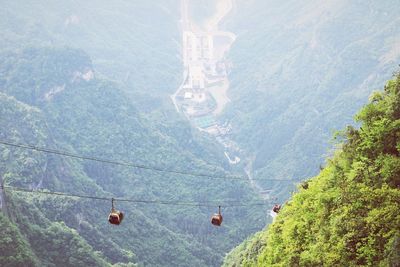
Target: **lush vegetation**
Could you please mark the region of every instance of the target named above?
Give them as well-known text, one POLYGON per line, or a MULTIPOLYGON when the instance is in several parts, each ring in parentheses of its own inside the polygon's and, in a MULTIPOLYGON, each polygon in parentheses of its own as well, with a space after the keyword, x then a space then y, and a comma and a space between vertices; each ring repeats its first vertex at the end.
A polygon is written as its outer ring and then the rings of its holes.
MULTIPOLYGON (((224 175, 226 165, 223 154, 211 140, 191 130, 189 125, 181 119, 153 119, 154 116, 169 116, 155 112, 149 115, 138 111, 124 90, 114 82, 85 74, 95 71, 87 54, 82 51, 68 48, 31 48, 16 52, 1 53, 0 108, 1 139, 17 143, 24 143, 70 151, 79 154, 171 169, 224 175)), ((215 266, 221 263, 225 252, 257 228, 261 228, 265 224, 264 211, 253 207, 229 208, 223 211, 225 216, 224 228, 216 229, 209 224, 209 216, 218 208, 206 207, 170 207, 118 204, 126 213, 125 221, 118 229, 110 227, 106 219, 111 203, 66 199, 6 190, 8 216, 24 238, 27 247, 25 255, 36 255, 31 260, 42 266, 102 265, 135 263, 156 266, 215 266), (60 246, 67 242, 70 246, 60 246)), ((64 192, 108 196, 122 196, 135 199, 168 199, 201 202, 215 200, 257 201, 248 185, 243 182, 187 176, 127 168, 88 161, 80 161, 23 149, 1 146, 0 173, 6 184, 28 188, 43 188, 64 192)))
MULTIPOLYGON (((181 65, 179 55, 179 1, 158 1, 132 1, 85 3, 52 3, 32 1, 19 1, 3 3, 0 13, 1 48, 0 55, 0 139, 18 143, 24 143, 86 155, 171 169, 224 175, 229 167, 222 150, 213 140, 192 128, 187 121, 175 112, 169 96, 179 85, 181 77, 181 65)), ((0 178, 8 185, 89 195, 116 196, 136 199, 192 201, 200 202, 216 200, 215 207, 196 207, 116 204, 127 214, 123 224, 116 229, 106 222, 111 203, 52 197, 6 190, 8 222, 20 233, 22 242, 17 242, 22 254, 17 260, 2 258, 1 265, 11 262, 17 265, 28 257, 35 266, 79 266, 136 264, 150 266, 219 266, 225 253, 251 233, 263 227, 266 222, 263 209, 240 207, 223 209, 225 219, 223 228, 216 229, 210 225, 209 216, 216 211, 219 200, 259 201, 245 182, 177 175, 76 160, 2 145, 0 149, 0 178), (63 247, 59 243, 70 243, 63 247)), ((8 242, 5 238, 0 245, 1 252, 8 242)), ((2 224, 0 230, 6 229, 8 224, 2 224)))
MULTIPOLYGON (((132 1, 60 2, 25 0, 3 2, 0 13, 0 139, 67 151, 78 154, 165 168, 222 175, 234 171, 227 162, 220 145, 209 137, 193 129, 186 120, 176 113, 169 96, 181 83, 179 20, 179 0, 132 1)), ((239 36, 229 57, 232 61, 230 105, 221 119, 233 125, 232 137, 240 144, 246 156, 255 156, 256 178, 303 178, 317 170, 324 151, 329 130, 340 127, 364 101, 364 96, 391 72, 398 57, 395 48, 399 32, 397 3, 335 5, 330 10, 306 16, 315 5, 291 1, 283 6, 277 1, 243 1, 239 0, 233 18, 225 24, 239 36), (310 47, 314 31, 318 46, 310 47)), ((0 217, 0 266, 219 266, 226 252, 266 224, 268 207, 234 207, 223 209, 224 221, 222 228, 212 228, 208 217, 216 211, 219 201, 212 207, 186 207, 116 203, 127 214, 121 227, 113 227, 106 222, 111 203, 18 192, 6 190, 0 217)), ((163 173, 85 161, 0 145, 0 181, 7 185, 99 196, 117 196, 135 199, 192 201, 201 202, 219 200, 250 202, 261 200, 247 182, 163 173)), ((255 261, 259 251, 263 251, 265 238, 259 238, 255 244, 251 238, 243 246, 250 248, 240 253, 255 261)), ((198 8, 197 21, 213 13, 212 0, 196 1, 191 8, 198 8)), ((276 189, 273 194, 288 194, 288 184, 276 182, 263 185, 276 189)), ((393 170, 394 162, 383 159, 382 164, 386 170, 393 170)), ((311 181, 310 192, 316 188, 311 181)))
POLYGON ((349 125, 341 134, 345 141, 333 157, 329 159, 326 166, 319 175, 299 186, 299 191, 286 204, 268 230, 258 234, 234 250, 226 259, 225 266, 400 266, 400 97, 400 73, 396 79, 388 82, 383 92, 377 92, 372 95, 369 103, 357 114, 356 119, 361 125, 358 129, 349 125))
POLYGON ((26 241, 21 234, 16 226, 9 222, 9 220, 0 212, 0 227, 2 234, 0 237, 0 244, 2 244, 2 249, 0 257, 0 261, 3 267, 4 266, 10 267, 15 266, 33 266, 38 264, 38 262, 29 246, 26 241))

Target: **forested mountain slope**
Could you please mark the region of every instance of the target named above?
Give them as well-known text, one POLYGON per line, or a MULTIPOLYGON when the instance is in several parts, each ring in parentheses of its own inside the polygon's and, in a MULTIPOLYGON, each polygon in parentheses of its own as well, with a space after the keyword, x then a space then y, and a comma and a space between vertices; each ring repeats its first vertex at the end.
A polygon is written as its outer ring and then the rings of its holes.
POLYGON ((259 233, 235 249, 227 256, 224 266, 400 266, 400 100, 400 74, 393 80, 388 82, 383 92, 376 92, 370 98, 370 103, 361 109, 356 118, 361 127, 348 126, 341 134, 345 139, 333 157, 329 159, 326 166, 318 176, 310 179, 299 187, 299 192, 292 196, 266 231, 259 233))
MULTIPOLYGON (((113 82, 97 78, 89 57, 83 51, 71 49, 31 48, 19 52, 2 54, 0 68, 2 75, 0 80, 1 96, 1 139, 11 142, 69 151, 73 153, 170 169, 224 175, 223 162, 223 154, 215 149, 213 143, 191 131, 188 124, 179 128, 150 122, 136 109, 124 92, 113 82)), ((6 190, 8 215, 24 239, 20 243, 26 255, 36 255, 31 260, 45 266, 102 265, 133 262, 153 266, 193 266, 218 265, 233 242, 238 242, 257 227, 261 227, 265 222, 263 211, 254 207, 237 207, 224 210, 226 220, 222 229, 211 228, 208 217, 218 208, 218 203, 213 207, 196 207, 174 206, 166 208, 152 205, 130 205, 121 203, 117 205, 127 214, 125 220, 119 228, 112 227, 106 220, 111 203, 44 196, 6 190), (56 245, 67 241, 72 242, 70 246, 60 247, 56 245), (253 214, 250 225, 245 223, 248 214, 253 214)), ((36 189, 44 188, 49 190, 90 195, 115 196, 148 200, 172 200, 201 202, 218 200, 252 202, 257 201, 246 182, 225 180, 157 172, 109 165, 92 161, 82 161, 1 145, 1 175, 7 185, 36 189)), ((7 218, 2 218, 2 229, 7 228, 7 218)), ((1 260, 5 263, 14 262, 12 257, 1 260)))
MULTIPOLYGON (((247 157, 234 167, 229 164, 219 143, 191 126, 174 108, 170 96, 181 84, 180 0, 124 1, 50 1, 18 0, 1 2, 0 17, 0 139, 14 144, 27 144, 92 157, 178 171, 224 175, 240 171, 244 179, 243 168, 253 158, 256 178, 282 178, 300 180, 315 173, 321 163, 331 130, 341 128, 365 101, 367 95, 391 73, 399 59, 399 5, 394 1, 347 2, 332 0, 324 7, 317 1, 255 1, 236 0, 229 19, 224 20, 224 26, 238 36, 229 54, 230 104, 219 119, 232 125, 230 135, 247 157)), ((44 153, 1 144, 0 149, 0 181, 7 186, 1 198, 0 233, 0 266, 219 266, 227 252, 252 233, 261 229, 270 220, 267 205, 254 205, 223 208, 224 223, 220 228, 211 227, 209 220, 220 204, 229 206, 229 201, 260 204, 260 197, 248 181, 216 179, 126 167, 44 153), (211 204, 207 206, 175 206, 116 202, 117 207, 125 212, 125 219, 118 228, 107 223, 111 202, 12 191, 10 186, 93 196, 118 197, 141 200, 162 200, 211 204)), ((213 13, 212 0, 193 1, 191 13, 200 22, 213 13)), ((261 184, 265 190, 274 186, 272 196, 288 194, 290 183, 261 184)))
MULTIPOLYGON (((228 56, 232 63, 229 94, 231 101, 227 108, 223 118, 232 123, 232 137, 254 157, 254 166, 257 178, 291 178, 300 180, 317 173, 329 146, 329 138, 334 130, 342 128, 346 123, 350 123, 352 115, 362 106, 370 93, 390 77, 400 58, 400 22, 399 18, 400 6, 397 1, 343 1, 339 0, 323 1, 278 1, 274 0, 260 1, 236 0, 236 10, 225 22, 225 27, 236 34, 237 38, 228 56)), ((280 188, 285 192, 287 185, 280 188)), ((271 184, 263 184, 267 189, 271 184)))
MULTIPOLYGON (((180 66, 177 17, 179 1, 122 1, 118 2, 99 1, 94 5, 88 2, 10 1, 2 3, 0 22, 0 139, 13 143, 28 144, 88 156, 180 171, 225 175, 230 169, 222 151, 213 140, 192 128, 174 109, 168 95, 175 90, 180 81, 180 66)), ((113 227, 106 221, 112 202, 59 197, 5 190, 6 197, 1 209, 7 208, 7 212, 1 214, 0 230, 6 234, 0 240, 0 265, 81 266, 137 265, 142 266, 219 266, 225 253, 251 233, 262 228, 266 221, 265 210, 254 207, 232 207, 223 209, 224 225, 217 229, 210 225, 209 218, 223 201, 255 202, 259 200, 245 181, 216 179, 151 171, 80 160, 23 149, 0 145, 0 177, 6 186, 16 186, 35 190, 40 189, 77 194, 135 199, 210 203, 210 207, 165 206, 148 204, 117 203, 117 207, 125 212, 126 217, 120 227, 113 227)))

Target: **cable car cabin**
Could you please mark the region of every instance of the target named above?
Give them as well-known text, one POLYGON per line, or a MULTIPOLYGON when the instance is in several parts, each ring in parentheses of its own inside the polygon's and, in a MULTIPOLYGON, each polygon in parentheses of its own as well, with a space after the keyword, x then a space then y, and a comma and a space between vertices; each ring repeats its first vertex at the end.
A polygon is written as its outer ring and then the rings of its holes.
POLYGON ((122 222, 124 216, 122 212, 121 211, 117 211, 115 210, 110 212, 108 220, 111 224, 118 225, 122 222))
POLYGON ((273 212, 278 213, 280 211, 281 207, 279 204, 275 204, 272 210, 273 212))
POLYGON ((218 213, 214 214, 211 218, 211 223, 216 226, 220 226, 222 224, 223 218, 221 214, 221 206, 219 206, 219 210, 218 213))
POLYGON ((308 182, 306 181, 301 184, 301 185, 303 189, 307 190, 309 186, 308 182))
POLYGON ((211 219, 211 223, 216 226, 220 226, 222 224, 223 218, 221 214, 214 214, 211 219))

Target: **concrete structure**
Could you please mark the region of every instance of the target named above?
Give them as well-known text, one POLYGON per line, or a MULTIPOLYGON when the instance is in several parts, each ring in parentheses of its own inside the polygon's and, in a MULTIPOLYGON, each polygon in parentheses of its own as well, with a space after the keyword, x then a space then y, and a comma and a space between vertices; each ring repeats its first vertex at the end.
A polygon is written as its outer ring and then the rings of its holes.
POLYGON ((219 114, 229 100, 226 94, 229 84, 227 77, 227 71, 225 54, 228 51, 236 36, 229 32, 219 31, 217 26, 220 21, 232 7, 231 0, 221 0, 216 5, 218 10, 211 20, 206 23, 208 25, 199 25, 192 22, 189 16, 189 0, 181 0, 182 28, 182 55, 184 75, 182 84, 172 97, 173 102, 177 111, 182 111, 188 119, 192 120, 193 124, 198 128, 204 130, 213 135, 217 136, 222 134, 217 123, 215 115, 219 114))
POLYGON ((184 99, 192 99, 193 97, 193 93, 189 92, 185 92, 184 97, 184 99))
POLYGON ((203 67, 199 64, 194 64, 190 66, 189 67, 188 87, 190 88, 197 89, 204 89, 205 87, 205 76, 203 72, 203 67))
POLYGON ((185 68, 191 64, 191 63, 201 61, 209 61, 213 60, 213 37, 211 34, 203 33, 195 33, 191 31, 183 31, 183 59, 185 68))
POLYGON ((206 65, 213 61, 214 56, 213 35, 203 32, 197 33, 187 30, 183 31, 183 58, 184 68, 188 70, 188 76, 184 85, 183 88, 188 89, 204 89, 206 84, 204 72, 203 72, 205 63, 206 65))

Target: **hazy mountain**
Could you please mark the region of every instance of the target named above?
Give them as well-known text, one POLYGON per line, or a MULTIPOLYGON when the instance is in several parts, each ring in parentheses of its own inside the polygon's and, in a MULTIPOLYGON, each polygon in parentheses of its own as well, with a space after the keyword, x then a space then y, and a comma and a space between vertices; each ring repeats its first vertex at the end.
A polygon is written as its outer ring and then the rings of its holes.
MULTIPOLYGON (((253 0, 217 1, 206 0, 98 1, 94 2, 68 1, 2 1, 0 12, 0 140, 15 144, 25 144, 113 161, 133 163, 140 166, 176 171, 171 173, 116 165, 90 160, 83 160, 0 144, 0 181, 7 186, 72 194, 107 197, 110 201, 73 198, 1 189, 0 238, 0 266, 219 266, 227 252, 270 222, 270 198, 278 197, 282 203, 294 188, 294 183, 316 174, 324 164, 332 131, 343 128, 361 106, 367 102, 368 95, 392 75, 400 58, 399 4, 394 1, 327 1, 290 1, 286 2, 253 0), (187 70, 183 63, 184 4, 188 4, 188 15, 194 29, 204 31, 208 23, 214 23, 211 31, 223 30, 233 43, 215 66, 223 64, 226 78, 230 85, 227 92, 230 102, 212 119, 226 130, 225 138, 242 161, 232 163, 227 158, 227 146, 215 136, 197 128, 187 114, 178 112, 170 96, 184 85, 187 70), (117 207, 125 212, 125 219, 118 228, 107 222, 113 196, 135 200, 180 202, 192 205, 169 205, 117 202, 117 207), (221 205, 229 206, 229 202, 249 204, 249 206, 223 207, 223 227, 215 228, 210 223, 210 217, 221 205), (244 181, 178 174, 177 172, 209 174, 213 176, 239 175, 244 181), (269 181, 249 182, 245 172, 260 179, 293 179, 289 182, 269 181), (263 200, 259 190, 273 189, 263 193, 263 200)), ((214 107, 217 101, 213 98, 209 106, 214 107)))
MULTIPOLYGON (((0 70, 1 112, 1 139, 16 143, 28 144, 95 157, 178 171, 226 175, 225 167, 229 169, 222 150, 211 138, 192 129, 189 123, 176 113, 168 96, 177 87, 180 67, 178 35, 177 1, 119 3, 99 2, 95 4, 71 2, 65 3, 8 2, 3 4, 1 25, 2 41, 0 70)), ((119 228, 113 227, 106 222, 111 202, 59 198, 19 192, 6 191, 9 219, 2 218, 2 230, 7 229, 11 222, 19 237, 2 260, 5 264, 21 264, 28 261, 39 266, 104 265, 129 262, 149 266, 216 266, 221 263, 225 252, 252 232, 262 228, 267 220, 263 210, 252 207, 235 207, 223 209, 225 218, 224 228, 214 229, 208 220, 222 202, 217 200, 253 202, 258 200, 246 182, 173 174, 122 167, 88 161, 81 161, 2 145, 1 176, 7 185, 87 195, 114 196, 143 200, 161 200, 210 203, 209 207, 175 206, 117 203, 117 207, 125 211, 126 217, 119 228), (11 257, 17 251, 22 251, 18 259, 11 257)), ((4 237, 1 246, 8 246, 10 240, 4 237)))
MULTIPOLYGON (((230 121, 233 125, 233 138, 254 157, 256 176, 262 178, 270 177, 300 180, 315 174, 319 171, 319 166, 323 165, 332 132, 351 122, 353 115, 366 101, 370 93, 380 87, 383 82, 391 77, 400 61, 400 33, 399 6, 397 1, 328 1, 322 2, 314 1, 243 1, 237 0, 235 10, 225 22, 225 27, 237 34, 237 38, 229 54, 233 66, 230 78, 229 96, 232 101, 228 106, 223 119, 230 121)), ((285 188, 287 184, 280 187, 285 188)))

